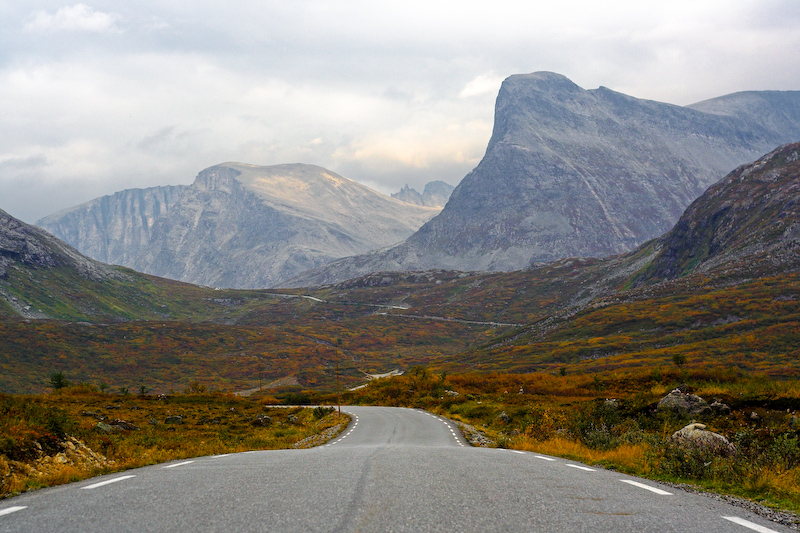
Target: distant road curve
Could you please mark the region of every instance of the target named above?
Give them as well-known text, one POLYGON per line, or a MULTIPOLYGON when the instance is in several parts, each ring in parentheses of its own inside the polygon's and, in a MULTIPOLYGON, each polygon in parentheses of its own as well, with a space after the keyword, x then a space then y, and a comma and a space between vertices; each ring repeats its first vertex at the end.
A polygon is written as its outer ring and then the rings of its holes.
POLYGON ((593 532, 696 531, 705 532, 790 531, 755 515, 703 495, 682 492, 657 483, 556 458, 498 449, 470 448, 454 426, 428 413, 412 409, 377 407, 346 407, 354 421, 335 441, 318 448, 303 450, 261 451, 205 457, 142 468, 30 493, 0 502, 0 532, 180 531, 374 532, 475 531, 586 531, 593 532))

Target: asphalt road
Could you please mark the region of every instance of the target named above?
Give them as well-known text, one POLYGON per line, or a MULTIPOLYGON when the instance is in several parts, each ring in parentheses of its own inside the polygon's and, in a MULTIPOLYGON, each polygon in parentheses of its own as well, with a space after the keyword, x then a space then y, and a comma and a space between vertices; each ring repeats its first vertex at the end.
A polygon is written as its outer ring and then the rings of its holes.
POLYGON ((89 531, 374 531, 379 532, 402 531, 596 531, 601 532, 686 531, 716 532, 789 531, 749 512, 702 495, 687 493, 644 480, 561 459, 527 453, 468 447, 456 428, 424 411, 379 407, 347 407, 355 420, 339 438, 318 449, 267 451, 205 457, 142 468, 39 491, 0 501, 0 531, 48 532, 89 531))

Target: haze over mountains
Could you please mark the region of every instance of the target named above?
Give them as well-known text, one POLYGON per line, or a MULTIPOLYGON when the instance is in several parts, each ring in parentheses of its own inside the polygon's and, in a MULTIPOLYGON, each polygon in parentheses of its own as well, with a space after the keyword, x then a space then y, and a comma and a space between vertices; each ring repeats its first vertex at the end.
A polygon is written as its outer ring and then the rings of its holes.
POLYGON ((729 171, 784 143, 800 140, 800 92, 769 91, 736 93, 685 107, 639 99, 604 88, 584 90, 560 74, 541 72, 506 78, 497 98, 493 133, 482 161, 453 191, 443 182, 429 183, 422 194, 406 186, 391 199, 318 167, 297 164, 266 167, 227 163, 202 171, 193 185, 121 192, 42 219, 39 224, 92 257, 161 276, 205 285, 246 288, 329 284, 373 272, 442 269, 470 271, 507 271, 568 257, 602 257, 626 252, 670 229, 691 202, 729 171))
POLYGON ((413 204, 442 208, 447 202, 454 189, 454 187, 442 181, 434 181, 426 184, 422 194, 407 185, 396 193, 391 194, 391 197, 413 204))
POLYGON ((98 260, 127 266, 143 272, 202 285, 244 288, 270 287, 303 271, 326 263, 333 259, 365 252, 400 242, 438 212, 438 208, 413 205, 387 197, 353 181, 317 166, 297 164, 262 167, 238 163, 225 163, 202 171, 191 186, 162 187, 126 191, 98 199, 40 220, 37 224, 98 260))
POLYGON ((671 228, 685 208, 706 189, 734 168, 782 144, 800 139, 800 92, 750 92, 733 94, 685 107, 638 99, 604 88, 584 90, 560 74, 542 72, 508 77, 503 83, 496 102, 494 131, 483 160, 456 188, 444 210, 403 243, 392 249, 340 260, 290 281, 291 286, 326 284, 378 271, 423 270, 431 268, 508 271, 567 257, 602 257, 627 251, 671 228))

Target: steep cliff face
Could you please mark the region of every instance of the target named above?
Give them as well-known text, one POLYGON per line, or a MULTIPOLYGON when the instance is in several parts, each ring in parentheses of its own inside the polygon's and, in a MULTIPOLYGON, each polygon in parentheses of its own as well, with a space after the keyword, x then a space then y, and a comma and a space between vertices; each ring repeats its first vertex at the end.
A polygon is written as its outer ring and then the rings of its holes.
POLYGON ((756 158, 779 145, 800 139, 800 92, 740 93, 685 107, 638 99, 604 88, 584 90, 560 74, 543 72, 511 76, 503 82, 496 103, 494 130, 482 162, 455 188, 444 210, 401 245, 388 251, 339 261, 329 267, 294 280, 292 284, 323 284, 380 270, 423 270, 433 268, 464 270, 512 270, 567 257, 599 257, 623 253, 669 230, 684 210, 705 189, 736 166, 756 158))
POLYGON ((64 210, 39 220, 36 224, 98 261, 111 264, 130 265, 144 247, 149 244, 153 225, 157 219, 165 215, 180 198, 187 187, 178 185, 126 190, 99 198, 72 208, 64 210))
POLYGON ((320 167, 299 164, 263 167, 234 163, 227 163, 204 170, 184 193, 180 201, 154 224, 150 242, 129 265, 135 269, 165 277, 211 286, 245 288, 270 287, 305 270, 316 267, 340 257, 362 253, 400 242, 439 211, 435 209, 411 205, 392 199, 320 167))
POLYGON ((709 189, 689 206, 674 228, 655 241, 656 256, 645 271, 636 278, 636 285, 676 278, 692 272, 710 270, 721 266, 728 269, 746 269, 762 275, 797 269, 800 264, 800 142, 780 147, 756 161, 738 168, 709 189))

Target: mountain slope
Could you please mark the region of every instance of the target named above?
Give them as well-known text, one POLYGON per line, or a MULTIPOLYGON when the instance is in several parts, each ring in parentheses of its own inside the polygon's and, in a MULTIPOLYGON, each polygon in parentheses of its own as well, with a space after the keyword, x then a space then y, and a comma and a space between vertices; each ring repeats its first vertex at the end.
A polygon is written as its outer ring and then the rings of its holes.
POLYGON ((442 268, 466 270, 511 270, 566 257, 602 257, 627 251, 669 230, 689 203, 722 175, 780 144, 800 139, 800 92, 741 93, 686 107, 633 98, 604 88, 586 91, 559 74, 543 72, 506 78, 497 97, 494 131, 482 162, 457 186, 444 210, 403 243, 392 250, 344 260, 292 281, 294 285, 329 283, 373 271, 442 268))
POLYGON ((209 286, 246 288, 269 287, 302 271, 319 266, 337 258, 366 252, 400 242, 437 213, 438 209, 412 205, 390 198, 320 167, 299 164, 262 167, 237 163, 225 163, 202 171, 191 186, 172 189, 164 188, 122 192, 46 218, 39 222, 46 228, 90 254, 151 274, 209 286))
POLYGON ((126 265, 131 264, 141 249, 149 244, 153 224, 177 202, 187 187, 181 185, 155 187, 144 189, 131 189, 95 199, 80 205, 55 213, 37 221, 36 225, 45 229, 89 256, 104 263, 126 265))
POLYGON ((783 146, 752 163, 742 166, 711 187, 686 210, 674 228, 655 242, 654 246, 658 253, 648 267, 636 280, 637 284, 677 278, 691 272, 706 272, 716 268, 758 270, 772 274, 799 269, 800 265, 800 142, 783 146))

